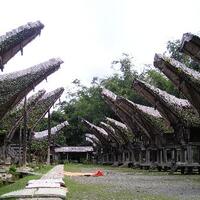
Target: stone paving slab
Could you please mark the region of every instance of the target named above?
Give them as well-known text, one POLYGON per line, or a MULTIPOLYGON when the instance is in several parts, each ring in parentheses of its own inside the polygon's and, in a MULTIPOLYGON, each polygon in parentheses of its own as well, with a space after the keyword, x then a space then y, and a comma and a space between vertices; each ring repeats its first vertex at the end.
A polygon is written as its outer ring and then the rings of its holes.
POLYGON ((5 195, 0 196, 0 199, 4 199, 19 198, 32 198, 37 189, 21 189, 23 190, 19 190, 4 194, 5 195))
POLYGON ((46 183, 41 183, 37 184, 39 183, 28 184, 25 188, 59 188, 62 186, 58 183, 48 183, 44 182, 46 183))
POLYGON ((42 178, 38 180, 33 180, 29 181, 27 187, 31 187, 31 185, 35 187, 36 188, 27 188, 20 190, 8 193, 1 196, 0 199, 7 199, 14 198, 22 200, 34 199, 43 200, 47 199, 50 200, 57 200, 66 199, 67 188, 66 187, 62 187, 60 186, 65 186, 65 182, 61 179, 64 178, 64 165, 57 165, 46 174, 42 176, 42 178), (54 186, 56 187, 51 187, 54 186))
POLYGON ((41 179, 60 179, 64 178, 64 165, 58 165, 56 166, 52 169, 46 174, 41 177, 41 179))
POLYGON ((48 183, 58 183, 63 186, 65 185, 65 182, 60 178, 56 179, 46 179, 32 180, 28 181, 28 184, 34 184, 37 183, 35 184, 48 183))
POLYGON ((58 197, 62 199, 66 199, 66 195, 67 189, 65 188, 40 188, 34 193, 34 197, 41 197, 39 198, 44 197, 48 198, 50 197, 54 197, 58 198, 58 197))

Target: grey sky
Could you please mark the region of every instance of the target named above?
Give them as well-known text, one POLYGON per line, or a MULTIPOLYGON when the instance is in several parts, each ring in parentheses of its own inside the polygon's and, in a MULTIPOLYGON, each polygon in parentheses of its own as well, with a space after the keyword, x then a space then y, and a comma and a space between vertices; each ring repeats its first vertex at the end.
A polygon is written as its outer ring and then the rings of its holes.
POLYGON ((44 88, 51 90, 61 86, 67 87, 76 77, 85 83, 89 83, 93 76, 105 77, 113 72, 110 66, 112 61, 120 57, 123 52, 131 54, 134 58, 137 67, 140 71, 144 64, 151 64, 155 53, 162 53, 165 49, 167 40, 181 38, 184 32, 191 32, 196 33, 200 31, 200 25, 199 21, 200 17, 200 0, 166 0, 103 0, 42 0, 21 0, 15 1, 11 0, 1 1, 0 24, 0 35, 30 21, 40 20, 45 26, 40 37, 35 40, 24 49, 24 56, 17 55, 6 65, 4 73, 23 69, 46 60, 52 57, 60 57, 65 61, 60 70, 49 77, 48 83, 43 82, 36 89, 44 88))

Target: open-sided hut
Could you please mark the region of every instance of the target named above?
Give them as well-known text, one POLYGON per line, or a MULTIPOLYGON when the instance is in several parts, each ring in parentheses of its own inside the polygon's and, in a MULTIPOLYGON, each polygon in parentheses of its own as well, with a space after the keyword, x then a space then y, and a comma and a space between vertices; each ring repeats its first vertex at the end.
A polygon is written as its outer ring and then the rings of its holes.
POLYGON ((39 35, 40 35, 41 31, 44 27, 44 25, 39 21, 35 21, 37 22, 30 22, 25 25, 24 25, 12 30, 13 31, 8 32, 4 35, 0 36, 0 68, 3 72, 4 65, 18 52, 21 51, 21 54, 23 54, 23 48, 29 43, 36 37, 39 35))
POLYGON ((94 150, 92 146, 68 146, 64 147, 61 147, 55 148, 56 159, 59 160, 72 160, 80 162, 83 160, 91 160, 91 156, 94 150))

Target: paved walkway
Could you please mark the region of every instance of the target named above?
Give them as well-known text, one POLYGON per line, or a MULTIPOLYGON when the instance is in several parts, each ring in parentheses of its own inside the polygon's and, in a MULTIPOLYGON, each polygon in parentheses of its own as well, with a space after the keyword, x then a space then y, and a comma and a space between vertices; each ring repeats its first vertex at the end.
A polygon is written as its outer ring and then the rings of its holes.
POLYGON ((64 166, 62 165, 57 165, 46 174, 42 176, 42 178, 38 180, 30 180, 27 184, 26 188, 24 189, 8 193, 1 196, 0 199, 8 199, 15 198, 21 200, 27 200, 32 199, 43 200, 47 199, 52 200, 59 200, 66 199, 66 195, 67 191, 65 184, 63 180, 64 174, 64 166))

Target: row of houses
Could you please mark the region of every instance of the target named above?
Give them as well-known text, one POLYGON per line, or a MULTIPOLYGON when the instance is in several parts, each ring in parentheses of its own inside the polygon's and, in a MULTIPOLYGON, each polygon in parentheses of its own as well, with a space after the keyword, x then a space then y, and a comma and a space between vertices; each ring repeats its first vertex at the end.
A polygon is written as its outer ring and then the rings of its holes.
MULTIPOLYGON (((173 172, 179 170, 183 173, 186 171, 190 173, 195 170, 200 172, 200 73, 171 58, 164 55, 156 54, 154 58, 154 66, 160 70, 174 85, 183 95, 184 99, 178 98, 139 79, 133 80, 132 89, 149 102, 153 107, 137 104, 104 88, 102 91, 102 96, 105 101, 116 114, 120 121, 106 117, 105 121, 101 121, 99 127, 82 118, 82 122, 89 131, 86 135, 86 139, 91 142, 96 150, 96 157, 98 162, 115 165, 120 165, 135 166, 143 168, 156 168, 159 170, 166 170, 170 169, 173 172)), ((181 42, 180 51, 186 54, 197 62, 200 62, 200 37, 189 33, 184 34, 181 42)))
MULTIPOLYGON (((5 161, 9 157, 14 162, 20 162, 26 165, 27 159, 27 150, 32 139, 48 138, 49 145, 48 152, 48 163, 50 158, 51 133, 53 135, 69 124, 66 121, 52 128, 51 125, 50 114, 50 110, 55 103, 60 97, 65 89, 61 87, 47 93, 45 90, 40 90, 28 98, 26 97, 35 87, 49 76, 58 70, 63 62, 60 58, 51 58, 51 59, 23 70, 11 73, 0 75, 0 159, 5 161), (44 130, 43 132, 35 132, 36 127, 40 121, 48 112, 48 130, 44 130)), ((39 21, 35 22, 31 22, 12 30, 4 35, 0 36, 0 68, 3 72, 4 67, 8 62, 12 58, 20 51, 23 56, 23 48, 31 42, 38 36, 40 35, 44 25, 39 21)))

